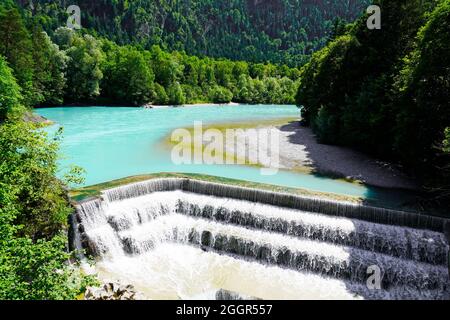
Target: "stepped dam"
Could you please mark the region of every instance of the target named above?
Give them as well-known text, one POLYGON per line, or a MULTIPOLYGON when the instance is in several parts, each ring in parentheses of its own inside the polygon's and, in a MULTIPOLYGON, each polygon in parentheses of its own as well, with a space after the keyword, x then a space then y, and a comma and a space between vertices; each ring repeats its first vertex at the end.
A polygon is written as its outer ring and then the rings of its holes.
POLYGON ((444 218, 347 203, 179 178, 170 178, 145 181, 103 191, 101 197, 80 202, 72 218, 71 247, 84 250, 96 258, 95 268, 100 277, 131 283, 149 299, 212 299, 235 296, 271 299, 450 299, 449 276, 449 243, 444 233, 448 220, 444 218))

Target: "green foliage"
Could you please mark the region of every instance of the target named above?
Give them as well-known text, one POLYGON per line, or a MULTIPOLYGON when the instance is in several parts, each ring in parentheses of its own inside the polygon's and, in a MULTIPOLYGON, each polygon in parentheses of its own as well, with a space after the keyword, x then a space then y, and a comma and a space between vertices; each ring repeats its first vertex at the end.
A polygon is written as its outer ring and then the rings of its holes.
MULTIPOLYGON (((351 1, 345 0, 323 1, 297 0, 207 0, 174 1, 164 0, 138 0, 134 1, 122 0, 99 0, 95 1, 81 0, 74 0, 70 3, 79 5, 82 12, 82 26, 93 30, 121 44, 139 44, 146 48, 157 45, 170 51, 184 51, 191 55, 218 57, 256 62, 271 62, 296 66, 304 64, 308 59, 310 54, 325 44, 329 36, 335 35, 337 17, 345 21, 351 21, 359 15, 370 1, 366 0, 351 1)), ((56 25, 62 25, 67 19, 64 13, 67 6, 66 1, 34 0, 35 6, 33 13, 43 24, 47 31, 54 30, 56 25)), ((20 1, 24 7, 28 6, 28 1, 20 1)))
MULTIPOLYGON (((62 183, 56 179, 57 140, 49 141, 42 130, 30 123, 21 122, 22 103, 40 102, 57 103, 61 100, 64 83, 63 72, 65 57, 43 32, 33 29, 33 42, 30 42, 17 11, 3 11, 0 7, 0 13, 12 15, 7 19, 0 22, 0 28, 18 27, 17 32, 11 32, 12 38, 1 44, 2 49, 9 53, 6 57, 14 69, 10 69, 4 58, 0 56, 0 120, 8 119, 0 125, 0 299, 74 299, 89 284, 93 282, 95 278, 83 276, 76 267, 68 264, 69 255, 65 250, 67 236, 63 232, 66 226, 67 217, 71 209, 68 203, 65 189, 62 183), (20 83, 24 92, 28 98, 23 99, 13 73, 20 77, 20 83), (30 51, 35 63, 26 63, 30 51), (33 100, 28 99, 32 94, 33 100)), ((68 182, 80 182, 79 169, 75 168, 70 173, 68 182)))
POLYGON ((73 299, 84 290, 87 285, 94 282, 94 278, 82 275, 76 266, 68 264, 69 255, 65 249, 67 236, 63 231, 70 210, 62 184, 54 177, 56 170, 57 142, 49 142, 40 130, 30 123, 8 121, 0 126, 0 299, 73 299))
POLYGON ((353 146, 386 159, 399 161, 415 174, 436 185, 441 178, 440 169, 448 165, 448 157, 441 156, 440 146, 444 138, 443 132, 450 124, 450 66, 448 57, 450 52, 450 0, 435 1, 409 0, 394 1, 380 0, 374 2, 382 7, 382 30, 369 30, 366 26, 366 16, 347 27, 343 35, 335 37, 325 48, 314 54, 310 62, 301 69, 301 81, 296 98, 297 104, 304 107, 302 113, 305 123, 309 123, 322 141, 353 146))
POLYGON ((157 83, 155 83, 154 90, 154 95, 153 100, 156 104, 163 105, 167 105, 169 102, 169 98, 164 87, 157 83))
MULTIPOLYGON (((298 69, 283 65, 279 66, 268 63, 251 63, 221 59, 201 58, 190 56, 183 52, 166 52, 157 45, 151 46, 150 50, 145 50, 140 46, 120 46, 110 41, 93 36, 97 32, 87 29, 76 31, 63 27, 50 31, 52 38, 41 30, 55 24, 37 7, 33 12, 22 10, 23 18, 13 4, 9 2, 9 6, 0 6, 0 13, 9 18, 0 23, 0 29, 4 29, 4 52, 9 48, 13 48, 14 55, 5 56, 25 95, 24 105, 57 105, 67 103, 86 103, 134 105, 143 105, 148 103, 169 104, 231 101, 250 103, 267 103, 278 104, 293 103, 300 73, 298 69), (13 38, 5 35, 12 32, 13 38), (10 30, 12 25, 15 31, 10 30)), ((58 4, 53 4, 50 12, 60 18, 65 15, 58 15, 58 4)))
POLYGON ((40 105, 46 105, 61 104, 65 86, 65 78, 64 73, 67 62, 67 57, 50 39, 46 33, 42 31, 42 27, 32 19, 24 19, 18 9, 10 3, 0 5, 0 55, 4 56, 8 62, 18 83, 23 90, 23 104, 27 106, 42 104, 40 105), (28 29, 27 22, 31 25, 28 29))
POLYGON ((352 89, 349 85, 356 86, 360 85, 356 82, 351 80, 352 74, 352 70, 346 65, 352 62, 348 62, 343 59, 353 59, 349 53, 351 47, 357 48, 359 44, 351 35, 346 35, 340 37, 329 43, 327 47, 315 53, 309 63, 303 67, 302 71, 300 87, 296 97, 298 105, 303 105, 302 116, 307 123, 314 124, 314 116, 318 114, 320 108, 326 109, 328 113, 338 113, 344 103, 346 98, 344 93, 352 89), (341 72, 345 67, 346 73, 341 72))
POLYGON ((63 186, 55 177, 57 170, 56 164, 58 145, 57 141, 47 141, 46 135, 41 130, 37 130, 32 124, 20 122, 16 123, 6 122, 0 128, 0 180, 2 185, 7 185, 11 190, 15 206, 21 214, 16 217, 15 223, 23 226, 19 233, 35 239, 54 236, 66 223, 67 216, 70 210, 67 203, 63 186))
POLYGON ((33 78, 33 85, 36 102, 42 105, 58 105, 63 103, 64 91, 66 84, 65 72, 68 62, 68 58, 65 52, 59 49, 59 47, 51 41, 50 37, 44 32, 42 30, 40 26, 34 25, 32 32, 33 56, 34 67, 33 78))
POLYGON ((339 37, 329 43, 327 47, 316 53, 308 64, 303 67, 301 84, 297 96, 297 104, 304 106, 303 115, 306 122, 314 125, 320 108, 324 108, 329 115, 333 115, 334 122, 327 128, 321 128, 333 134, 326 134, 334 138, 330 142, 351 145, 366 151, 385 156, 392 155, 394 131, 398 104, 394 90, 395 78, 401 66, 401 60, 407 54, 414 43, 417 32, 425 20, 425 10, 421 0, 409 1, 386 1, 375 2, 382 7, 383 17, 383 26, 381 30, 369 30, 366 25, 367 17, 363 17, 354 24, 345 35, 339 37))
POLYGON ((12 112, 13 109, 19 105, 22 98, 19 86, 18 86, 10 68, 8 66, 4 58, 0 56, 0 123, 6 118, 8 113, 12 112))
POLYGON ((414 50, 406 57, 400 75, 397 79, 396 88, 401 94, 399 101, 401 105, 395 132, 395 146, 404 156, 404 160, 413 166, 424 167, 436 161, 436 154, 434 147, 442 142, 444 138, 443 133, 450 124, 450 62, 449 58, 450 52, 450 1, 445 0, 429 15, 427 23, 420 30, 414 50), (414 144, 410 143, 410 136, 414 136, 414 144))
POLYGON ((104 77, 101 83, 101 89, 102 95, 110 99, 114 102, 133 105, 141 105, 150 101, 153 94, 153 84, 155 76, 148 60, 146 61, 143 53, 134 48, 128 47, 119 47, 113 44, 109 43, 103 47, 106 54, 106 58, 102 70, 104 77))
POLYGON ((231 91, 224 87, 218 86, 214 86, 210 91, 209 96, 210 94, 210 99, 215 103, 227 103, 231 102, 233 97, 233 93, 231 91))
POLYGON ((450 154, 450 127, 447 127, 444 132, 445 138, 443 142, 443 149, 442 147, 443 152, 450 154))
POLYGON ((58 28, 54 34, 60 46, 64 48, 69 60, 67 68, 67 84, 66 95, 67 101, 73 101, 77 102, 84 101, 91 101, 100 95, 100 82, 103 78, 103 74, 101 69, 101 65, 104 59, 104 53, 101 47, 101 43, 91 35, 79 35, 70 29, 64 28, 58 28))
POLYGON ((0 55, 6 58, 18 83, 23 90, 24 96, 24 101, 25 105, 33 105, 36 101, 34 96, 33 83, 33 68, 32 45, 30 35, 18 10, 14 7, 7 6, 5 7, 0 3, 0 55))
POLYGON ((185 103, 186 102, 186 98, 184 94, 183 90, 179 82, 175 82, 169 87, 167 92, 169 100, 169 104, 176 105, 181 105, 185 103))
POLYGON ((336 142, 336 138, 334 134, 335 134, 336 130, 335 126, 337 125, 336 116, 329 112, 326 107, 322 106, 319 110, 317 116, 315 117, 313 125, 317 134, 319 141, 323 143, 332 143, 336 142))
POLYGON ((168 53, 163 51, 158 47, 154 46, 151 51, 151 59, 153 63, 156 81, 162 85, 167 88, 172 84, 180 79, 183 72, 183 67, 179 61, 179 55, 175 53, 172 55, 168 53))
POLYGON ((10 238, 0 244, 0 299, 27 300, 51 300, 74 299, 81 293, 84 292, 86 287, 97 282, 94 277, 81 274, 75 267, 67 264, 70 255, 65 252, 66 237, 62 235, 58 235, 49 240, 45 240, 41 239, 34 242, 28 238, 10 238))

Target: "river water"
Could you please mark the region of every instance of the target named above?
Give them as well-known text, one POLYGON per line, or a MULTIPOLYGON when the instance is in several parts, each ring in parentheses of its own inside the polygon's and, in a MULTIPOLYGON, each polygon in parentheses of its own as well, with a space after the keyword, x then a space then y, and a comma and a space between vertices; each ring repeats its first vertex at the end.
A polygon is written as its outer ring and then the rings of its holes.
POLYGON ((195 121, 202 121, 204 126, 215 124, 231 124, 299 118, 299 111, 295 106, 275 105, 254 105, 212 106, 149 109, 125 107, 61 107, 37 109, 39 114, 56 123, 47 130, 52 132, 61 126, 65 129, 61 147, 63 157, 60 162, 61 172, 68 169, 72 163, 86 169, 86 186, 134 175, 164 172, 198 173, 290 187, 304 188, 312 190, 364 197, 374 193, 371 188, 317 175, 280 170, 276 175, 262 175, 260 168, 240 165, 208 165, 204 164, 176 165, 171 161, 170 150, 164 142, 174 129, 192 127, 195 121))

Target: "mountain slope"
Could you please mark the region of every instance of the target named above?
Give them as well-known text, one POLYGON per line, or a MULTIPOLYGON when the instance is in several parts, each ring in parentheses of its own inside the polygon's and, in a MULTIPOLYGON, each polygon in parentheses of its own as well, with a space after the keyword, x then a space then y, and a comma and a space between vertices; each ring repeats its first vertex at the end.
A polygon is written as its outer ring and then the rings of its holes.
MULTIPOLYGON (((163 49, 185 51, 192 55, 202 55, 258 62, 268 61, 293 66, 304 64, 311 53, 324 46, 337 21, 351 21, 361 14, 369 0, 195 0, 138 0, 134 1, 124 0, 73 0, 69 2, 62 0, 51 1, 47 0, 33 0, 33 15, 41 15, 47 26, 47 31, 54 30, 66 21, 65 9, 72 4, 79 5, 82 13, 82 26, 91 29, 121 44, 133 42, 142 44, 146 48, 158 43, 163 49)), ((30 0, 16 0, 23 7, 30 8, 30 0)))

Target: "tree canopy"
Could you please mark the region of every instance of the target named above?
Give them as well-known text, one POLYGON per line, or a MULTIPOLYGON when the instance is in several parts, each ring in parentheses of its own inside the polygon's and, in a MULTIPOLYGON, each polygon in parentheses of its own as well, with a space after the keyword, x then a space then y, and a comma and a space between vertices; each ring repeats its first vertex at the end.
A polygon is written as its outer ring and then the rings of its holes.
POLYGON ((73 30, 63 26, 45 33, 46 21, 40 13, 20 9, 9 3, 9 5, 0 5, 0 14, 8 18, 0 21, 0 39, 4 40, 0 47, 19 85, 23 89, 24 105, 31 106, 41 105, 48 106, 67 103, 118 104, 127 105, 201 103, 231 101, 249 103, 275 103, 280 104, 293 103, 295 92, 298 86, 299 69, 268 63, 254 63, 192 56, 178 51, 169 52, 156 45, 144 49, 139 45, 119 45, 112 41, 98 36, 90 29, 73 30), (14 33, 9 29, 14 26, 14 33))
MULTIPOLYGON (((120 44, 138 44, 147 49, 154 45, 158 45, 166 51, 184 51, 191 55, 216 57, 255 62, 268 62, 298 66, 308 61, 310 54, 323 46, 341 21, 352 21, 361 14, 370 1, 366 0, 349 1, 345 0, 323 1, 297 0, 192 0, 188 1, 172 0, 95 0, 74 0, 69 4, 78 5, 82 11, 81 23, 84 28, 91 29, 93 33, 104 36, 120 44)), ((67 1, 33 0, 33 9, 29 9, 29 1, 25 0, 16 1, 38 18, 49 33, 67 21, 67 1)))
POLYGON ((375 2, 382 10, 382 30, 369 30, 366 25, 367 15, 361 18, 347 28, 346 32, 332 40, 325 48, 314 54, 310 62, 302 68, 301 81, 296 99, 298 105, 302 107, 304 122, 312 126, 322 142, 349 145, 383 158, 400 162, 411 172, 435 185, 446 179, 440 170, 448 165, 449 157, 442 154, 442 143, 445 129, 450 126, 450 66, 448 57, 450 53, 450 1, 401 0, 397 1, 380 0, 375 2))

